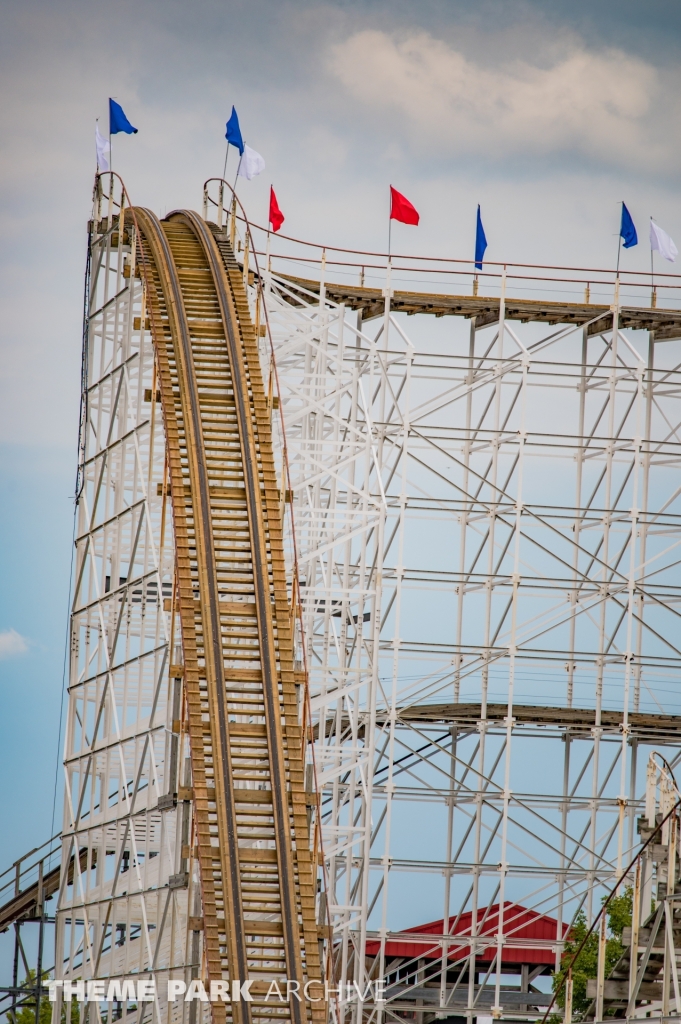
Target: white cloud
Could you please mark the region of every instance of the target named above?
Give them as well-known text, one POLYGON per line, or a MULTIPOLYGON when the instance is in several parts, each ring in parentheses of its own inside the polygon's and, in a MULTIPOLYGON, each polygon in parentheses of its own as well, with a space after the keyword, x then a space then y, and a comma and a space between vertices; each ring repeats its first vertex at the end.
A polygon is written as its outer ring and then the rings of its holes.
POLYGON ((28 644, 26 639, 14 629, 12 628, 0 632, 0 660, 23 654, 27 652, 28 648, 28 644))
MULTIPOLYGON (((464 152, 492 158, 520 154, 531 157, 571 152, 605 161, 651 167, 665 162, 668 132, 651 134, 651 123, 656 113, 656 99, 664 87, 659 70, 637 57, 613 49, 591 52, 575 40, 548 66, 534 65, 524 60, 484 65, 421 30, 400 38, 381 31, 367 30, 356 33, 331 49, 329 68, 346 90, 372 112, 397 113, 403 123, 401 131, 422 147, 425 142, 436 155, 464 152)), ((665 88, 665 112, 668 118, 670 96, 665 88)), ((537 46, 543 59, 552 48, 537 46)))

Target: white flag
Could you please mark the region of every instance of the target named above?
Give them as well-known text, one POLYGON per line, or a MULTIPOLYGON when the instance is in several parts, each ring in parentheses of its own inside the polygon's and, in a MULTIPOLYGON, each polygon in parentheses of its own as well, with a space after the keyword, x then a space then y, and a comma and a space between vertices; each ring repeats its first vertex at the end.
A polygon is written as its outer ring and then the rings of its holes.
POLYGON ((101 135, 98 126, 96 122, 96 146, 97 166, 99 170, 105 171, 109 170, 109 156, 110 146, 108 140, 101 135))
POLYGON ((262 172, 265 168, 265 161, 261 155, 244 143, 244 150, 240 160, 238 175, 246 178, 250 180, 262 172))
POLYGON ((650 241, 651 249, 659 251, 662 256, 670 262, 674 262, 678 254, 678 250, 674 242, 670 236, 654 222, 651 217, 650 226, 650 241))

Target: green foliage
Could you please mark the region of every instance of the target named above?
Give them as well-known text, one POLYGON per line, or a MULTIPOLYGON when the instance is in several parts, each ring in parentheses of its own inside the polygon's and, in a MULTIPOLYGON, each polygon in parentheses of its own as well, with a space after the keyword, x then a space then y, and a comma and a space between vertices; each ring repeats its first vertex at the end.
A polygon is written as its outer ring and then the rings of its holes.
POLYGON ((630 926, 632 921, 632 910, 633 890, 630 885, 619 895, 614 897, 611 901, 607 909, 608 926, 612 935, 621 941, 622 935, 624 928, 630 926))
MULTIPOLYGON (((573 990, 573 1017, 579 1020, 589 1004, 586 994, 587 979, 595 977, 597 973, 598 937, 595 931, 589 938, 572 966, 573 990)), ((587 931, 586 915, 580 910, 570 931, 561 959, 561 965, 559 971, 553 975, 553 990, 557 991, 556 1002, 561 1008, 565 1008, 565 983, 567 971, 575 953, 582 943, 587 931)))
MULTIPOLYGON (((553 976, 553 990, 557 991, 556 1002, 561 1008, 565 1008, 565 980, 568 969, 572 963, 573 994, 573 1020, 581 1020, 591 1001, 586 995, 587 981, 597 976, 598 958, 598 928, 589 936, 583 948, 573 964, 574 955, 584 939, 588 930, 584 912, 580 911, 574 921, 563 951, 560 969, 553 976)), ((625 950, 621 940, 623 929, 631 924, 633 891, 631 887, 627 887, 622 893, 612 899, 606 911, 608 937, 606 943, 605 977, 607 978, 625 950)))
MULTIPOLYGON (((16 1011, 16 1024, 36 1024, 36 999, 31 994, 16 1011)), ((38 1024, 51 1024, 53 1006, 46 993, 40 998, 39 1017, 38 1024)), ((36 972, 32 968, 20 986, 28 990, 35 986, 36 972)), ((71 1019, 70 1024, 79 1024, 80 1016, 78 1002, 74 999, 71 1004, 71 1019)), ((61 1024, 66 1024, 66 1013, 64 1005, 62 1005, 61 1024)), ((43 984, 49 980, 49 972, 43 972, 43 984)))
MULTIPOLYGON (((35 998, 32 994, 18 1009, 16 1015, 16 1024, 36 1024, 36 1003, 35 998)), ((52 1006, 47 995, 41 995, 39 1013, 39 1024, 51 1024, 52 1006)), ((29 989, 36 985, 36 971, 31 969, 21 985, 22 988, 29 989)), ((49 981, 49 975, 46 971, 43 975, 43 982, 49 981)))

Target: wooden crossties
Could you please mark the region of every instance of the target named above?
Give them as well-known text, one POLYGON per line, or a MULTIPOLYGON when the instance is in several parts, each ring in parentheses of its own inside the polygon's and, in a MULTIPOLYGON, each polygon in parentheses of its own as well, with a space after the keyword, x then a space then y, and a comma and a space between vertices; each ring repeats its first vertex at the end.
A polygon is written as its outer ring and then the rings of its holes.
MULTIPOLYGON (((597 721, 595 709, 585 708, 569 708, 513 704, 513 729, 523 728, 567 731, 572 738, 590 738, 596 727, 606 736, 621 738, 623 725, 623 712, 602 709, 597 721)), ((480 703, 426 703, 406 705, 396 709, 397 723, 421 726, 444 726, 463 732, 475 732, 483 719, 492 729, 505 730, 508 711, 508 704, 487 703, 484 708, 480 703)), ((647 743, 678 744, 681 740, 681 723, 678 716, 655 713, 630 712, 627 717, 628 735, 633 739, 647 743)), ((336 717, 327 719, 325 731, 328 738, 339 728, 342 733, 349 729, 349 720, 344 716, 339 722, 336 717)), ((384 726, 391 721, 391 713, 379 708, 376 712, 377 725, 384 726)), ((359 725, 359 735, 364 736, 365 724, 359 725)), ((316 725, 315 736, 320 731, 316 725)))
MULTIPOLYGON (((176 551, 177 606, 181 627, 184 688, 191 759, 195 829, 203 908, 203 980, 251 981, 252 1000, 211 1004, 215 1021, 321 1021, 326 1019, 326 1003, 263 998, 274 979, 286 993, 285 980, 297 981, 302 994, 305 983, 321 980, 319 933, 315 916, 317 860, 310 842, 304 775, 305 746, 299 723, 298 675, 294 672, 293 621, 287 595, 279 491, 273 456, 270 422, 253 326, 241 272, 226 241, 217 242, 208 226, 195 214, 180 210, 162 223, 148 210, 135 210, 141 234, 139 253, 155 350, 166 434, 176 551)), ((310 992, 316 1000, 324 991, 316 985, 310 992)))
MULTIPOLYGON (((598 722, 594 709, 582 708, 568 708, 513 704, 514 725, 521 726, 567 729, 572 736, 590 736, 596 725, 606 733, 621 737, 623 716, 621 711, 601 710, 598 722)), ((480 703, 437 704, 439 703, 406 706, 397 710, 398 718, 404 722, 442 724, 454 725, 462 729, 475 729, 482 716, 482 707, 480 703)), ((627 719, 629 734, 642 742, 677 744, 681 741, 681 723, 679 716, 656 713, 629 712, 627 719)), ((505 728, 508 704, 487 703, 485 707, 485 721, 505 728)), ((380 709, 377 713, 377 719, 380 723, 383 718, 380 709)))
MULTIPOLYGON (((505 319, 527 322, 586 325, 588 334, 593 335, 612 330, 612 314, 610 305, 587 303, 576 303, 522 299, 506 296, 505 301, 505 319)), ((446 316, 475 317, 477 329, 499 322, 499 297, 467 296, 396 290, 391 299, 391 311, 413 314, 430 314, 437 317, 446 316)), ((681 310, 621 306, 619 312, 619 327, 655 331, 656 340, 669 340, 681 337, 681 310)), ((363 320, 385 315, 385 299, 381 289, 326 282, 324 286, 326 298, 352 309, 363 309, 363 320)), ((279 275, 294 285, 318 295, 320 286, 318 281, 286 275, 279 275)), ((294 302, 293 296, 289 296, 289 301, 294 302)))

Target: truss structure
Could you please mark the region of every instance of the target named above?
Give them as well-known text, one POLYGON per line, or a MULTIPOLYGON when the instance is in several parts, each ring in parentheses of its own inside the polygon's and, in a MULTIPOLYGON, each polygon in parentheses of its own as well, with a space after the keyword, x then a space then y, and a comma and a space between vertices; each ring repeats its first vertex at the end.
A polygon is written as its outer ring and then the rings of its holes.
POLYGON ((674 310, 633 309, 612 282, 612 305, 581 304, 561 310, 517 299, 523 288, 515 271, 513 316, 536 323, 510 323, 506 267, 490 279, 492 300, 423 293, 428 266, 386 268, 382 284, 366 287, 363 265, 379 258, 300 246, 290 240, 260 258, 289 465, 324 826, 324 849, 329 879, 341 1019, 474 1018, 482 1012, 531 1019, 550 1002, 550 984, 532 995, 505 960, 506 948, 549 946, 558 966, 568 924, 581 909, 589 921, 637 849, 648 753, 663 744, 675 764, 679 740, 679 612, 681 343, 674 310), (554 921, 550 939, 520 939, 525 909, 554 921), (386 1001, 367 1005, 355 993, 377 976, 386 980, 386 1001), (468 321, 430 320, 427 329, 396 310, 466 316, 468 321), (640 327, 659 313, 658 331, 622 330, 620 322, 640 327), (439 919, 425 938, 414 927, 439 919), (359 284, 346 282, 352 264, 360 271, 359 284))
MULTIPOLYGON (((216 203, 217 235, 238 242, 272 418, 291 604, 302 612, 294 640, 295 671, 309 679, 314 757, 305 774, 311 809, 318 795, 327 893, 318 921, 330 920, 333 947, 331 1015, 340 1024, 491 1015, 533 1020, 551 998, 526 975, 514 986, 508 950, 550 953, 537 975, 559 963, 567 926, 581 909, 592 920, 605 890, 622 878, 652 817, 644 797, 649 753, 662 747, 673 770, 679 742, 678 550, 681 543, 680 423, 681 318, 678 311, 635 306, 614 286, 611 305, 519 303, 520 275, 490 278, 491 297, 430 294, 425 266, 385 265, 378 287, 339 283, 349 264, 366 265, 367 253, 337 257, 287 241, 278 256, 232 216, 224 233, 222 192, 216 203), (552 933, 529 939, 521 926, 528 913, 551 923, 552 933), (406 317, 436 310, 438 320, 406 317)), ((120 194, 103 203, 98 192, 91 229, 76 571, 74 593, 61 883, 58 902, 56 972, 61 978, 153 976, 198 977, 203 972, 199 878, 189 854, 196 828, 188 743, 177 731, 183 703, 182 652, 173 622, 174 541, 167 489, 166 450, 142 280, 136 276, 132 228, 124 230, 120 194)), ((137 1008, 138 1020, 208 1017, 209 1007, 157 1001, 137 1008)), ((647 894, 660 900, 656 863, 651 855, 647 894)), ((90 1011, 116 1017, 116 1006, 90 1011)))
MULTIPOLYGON (((186 847, 190 831, 189 803, 176 801, 186 753, 179 747, 176 725, 180 717, 180 679, 171 675, 173 639, 170 611, 174 573, 172 524, 165 480, 166 450, 163 426, 155 393, 154 356, 140 278, 135 275, 132 230, 118 233, 123 196, 112 189, 104 200, 99 184, 91 223, 84 353, 76 556, 71 627, 70 683, 65 749, 65 800, 62 836, 62 871, 56 930, 56 978, 130 978, 144 971, 161 985, 172 968, 179 977, 198 973, 198 948, 187 921, 196 900, 197 879, 187 873, 186 847)), ((139 1006, 139 1016, 167 1016, 158 1002, 139 1006)))

